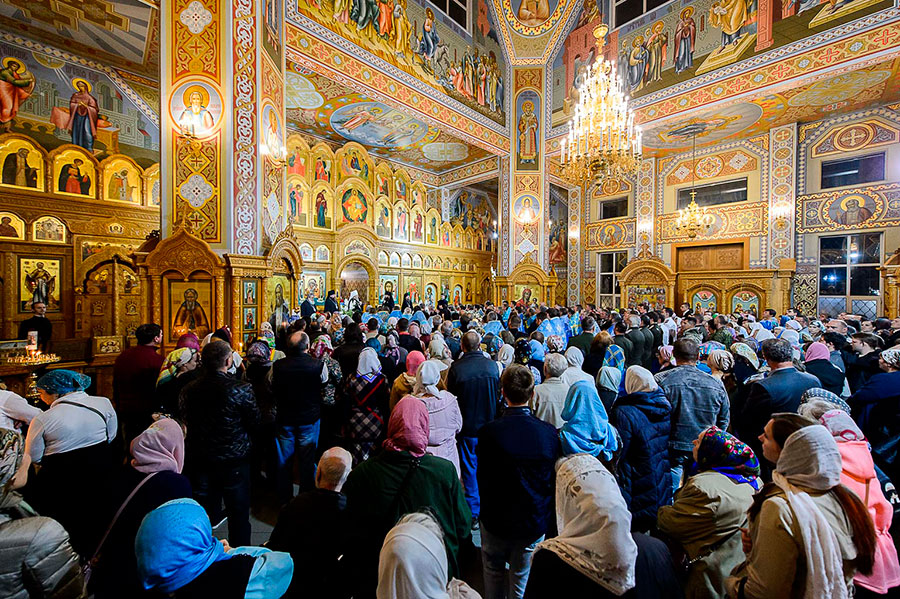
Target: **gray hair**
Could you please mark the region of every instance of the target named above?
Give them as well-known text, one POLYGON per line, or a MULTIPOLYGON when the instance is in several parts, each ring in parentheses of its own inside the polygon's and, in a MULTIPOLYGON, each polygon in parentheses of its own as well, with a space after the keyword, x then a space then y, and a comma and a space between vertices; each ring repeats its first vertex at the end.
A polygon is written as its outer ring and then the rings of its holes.
POLYGON ((631 327, 640 327, 641 323, 641 320, 639 316, 633 315, 629 317, 629 323, 631 327))
POLYGON ((565 356, 559 353, 553 353, 546 356, 544 363, 544 374, 548 377, 559 377, 568 369, 568 362, 565 356))
POLYGON ((331 488, 338 491, 346 481, 351 470, 352 458, 348 451, 339 447, 334 447, 324 452, 318 463, 316 478, 316 486, 319 488, 331 488))

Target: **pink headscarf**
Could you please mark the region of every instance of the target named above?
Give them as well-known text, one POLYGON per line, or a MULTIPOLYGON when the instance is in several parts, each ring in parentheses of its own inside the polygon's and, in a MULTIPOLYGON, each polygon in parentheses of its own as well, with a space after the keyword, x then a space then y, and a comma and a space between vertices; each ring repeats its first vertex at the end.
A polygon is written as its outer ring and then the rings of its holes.
POLYGON ((426 359, 424 354, 420 351, 412 351, 408 353, 406 363, 406 374, 412 377, 415 377, 419 367, 426 359))
POLYGON ((162 471, 170 471, 181 473, 184 463, 184 433, 180 425, 174 419, 164 418, 155 422, 132 441, 131 446, 132 459, 131 464, 138 472, 148 473, 162 471))
POLYGON ((383 447, 387 450, 400 451, 409 451, 414 457, 423 457, 428 444, 429 426, 428 410, 424 402, 413 396, 406 396, 397 403, 392 412, 388 423, 387 438, 383 443, 383 447))
POLYGON ((193 349, 199 352, 201 349, 198 337, 193 332, 187 332, 179 337, 176 344, 176 348, 188 348, 193 349))
POLYGON ((826 359, 827 361, 830 357, 830 352, 828 348, 824 343, 819 342, 811 343, 806 350, 805 362, 809 362, 813 360, 826 359))

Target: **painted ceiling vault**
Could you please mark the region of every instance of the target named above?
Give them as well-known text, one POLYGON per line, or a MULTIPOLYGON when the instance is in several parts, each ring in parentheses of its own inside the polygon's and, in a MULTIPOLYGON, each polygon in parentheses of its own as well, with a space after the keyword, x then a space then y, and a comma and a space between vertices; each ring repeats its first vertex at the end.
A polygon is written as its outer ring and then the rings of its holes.
POLYGON ((339 144, 354 141, 364 145, 373 156, 436 173, 441 173, 490 156, 486 150, 466 143, 411 115, 368 97, 314 72, 289 62, 286 77, 286 106, 288 127, 308 135, 339 144))
POLYGON ((77 54, 95 59, 104 63, 158 78, 159 56, 159 13, 157 4, 152 0, 0 0, 0 17, 6 31, 20 33, 39 41, 58 44, 63 41, 67 49, 77 54))

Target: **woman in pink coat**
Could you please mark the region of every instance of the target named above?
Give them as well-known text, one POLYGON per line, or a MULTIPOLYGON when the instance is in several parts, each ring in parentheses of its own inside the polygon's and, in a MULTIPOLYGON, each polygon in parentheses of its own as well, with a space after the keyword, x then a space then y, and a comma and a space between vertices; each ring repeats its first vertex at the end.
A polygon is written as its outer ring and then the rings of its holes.
POLYGON ((857 596, 869 596, 866 590, 881 595, 887 593, 889 589, 900 586, 900 565, 897 552, 889 531, 892 521, 892 507, 885 498, 875 472, 872 456, 863 434, 851 417, 843 410, 831 410, 821 415, 820 422, 830 431, 837 442, 842 461, 841 483, 855 493, 867 506, 876 531, 875 565, 870 575, 857 574, 854 578, 854 583, 857 588, 857 596))
POLYGON ((426 450, 428 454, 446 459, 453 463, 459 477, 460 467, 456 441, 456 435, 461 431, 462 417, 456 397, 448 391, 438 389, 441 373, 448 366, 439 360, 427 360, 419 366, 413 391, 411 395, 422 401, 428 409, 429 425, 428 445, 426 450))

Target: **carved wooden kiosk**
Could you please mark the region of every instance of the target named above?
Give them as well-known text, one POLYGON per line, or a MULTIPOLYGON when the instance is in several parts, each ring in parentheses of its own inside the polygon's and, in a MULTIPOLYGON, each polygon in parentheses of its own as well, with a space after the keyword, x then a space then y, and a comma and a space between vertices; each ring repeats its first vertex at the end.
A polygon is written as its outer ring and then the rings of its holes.
POLYGON ((702 308, 718 312, 730 313, 736 311, 749 311, 758 313, 767 308, 775 309, 779 313, 784 313, 791 305, 791 282, 797 263, 791 259, 783 259, 777 269, 751 269, 727 271, 678 273, 677 278, 678 303, 685 302, 695 309, 699 300, 702 308))
POLYGON ((506 300, 515 303, 522 301, 528 303, 535 299, 540 303, 545 303, 554 299, 555 289, 558 280, 554 271, 547 273, 529 254, 520 262, 508 277, 496 277, 494 284, 495 296, 501 301, 506 300))
POLYGON ((160 323, 163 328, 163 346, 167 351, 174 347, 180 334, 191 330, 201 339, 226 323, 225 311, 226 301, 225 290, 226 266, 224 261, 202 240, 189 231, 189 226, 186 222, 177 227, 171 236, 158 242, 150 252, 136 251, 135 256, 141 282, 149 292, 144 294, 142 321, 160 323))
POLYGON ((639 258, 628 263, 621 272, 618 279, 621 293, 620 307, 632 307, 645 302, 655 309, 673 305, 675 297, 675 288, 676 276, 673 270, 659 258, 655 256, 649 256, 644 258, 639 258))

